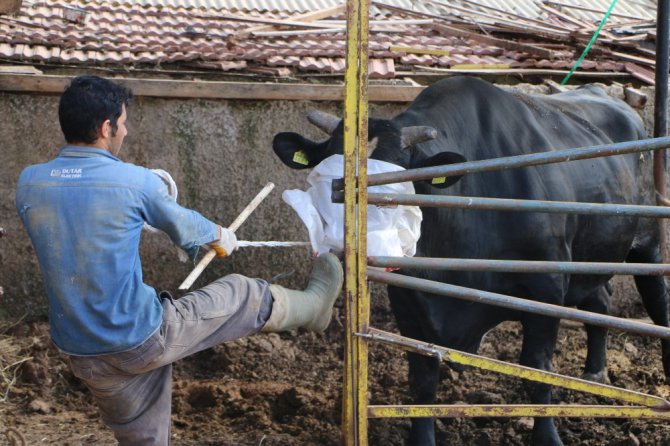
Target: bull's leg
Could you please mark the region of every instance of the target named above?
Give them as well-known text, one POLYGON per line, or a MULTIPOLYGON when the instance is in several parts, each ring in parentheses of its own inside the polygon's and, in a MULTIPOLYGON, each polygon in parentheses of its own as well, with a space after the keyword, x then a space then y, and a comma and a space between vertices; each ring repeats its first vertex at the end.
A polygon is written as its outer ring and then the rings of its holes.
MULTIPOLYGON (((416 404, 427 405, 435 404, 437 388, 439 381, 439 360, 436 358, 413 353, 408 353, 409 369, 409 377, 410 389, 416 404)), ((412 418, 411 423, 411 427, 408 445, 427 446, 435 446, 435 421, 431 418, 412 418)))
MULTIPOLYGON (((437 388, 439 381, 439 363, 438 359, 408 352, 410 392, 416 404, 434 404, 436 397, 437 388)), ((396 319, 400 333, 404 336, 420 340, 426 340, 421 326, 422 316, 417 309, 417 292, 389 286, 388 291, 391 307, 396 319)), ((414 446, 435 446, 435 423, 433 418, 412 418, 408 444, 414 446)))
MULTIPOLYGON (((552 359, 557 337, 559 325, 559 319, 528 314, 522 321, 523 327, 523 342, 520 363, 525 366, 547 371, 552 370, 552 359)), ((562 445, 562 444, 552 417, 548 417, 535 418, 532 436, 532 444, 546 446, 562 445)), ((551 386, 544 384, 529 382, 528 388, 533 404, 551 404, 551 386)))
MULTIPOLYGON (((581 378, 596 382, 605 383, 609 383, 606 366, 607 364, 607 343, 608 329, 588 324, 585 327, 587 334, 587 354, 584 372, 581 378)), ((604 285, 594 293, 586 298, 578 307, 581 310, 604 314, 608 314, 610 306, 611 297, 604 285)))
MULTIPOLYGON (((646 310, 649 316, 655 324, 667 327, 669 326, 668 311, 668 290, 664 277, 656 276, 635 276, 635 282, 644 304, 646 310)), ((657 246, 651 249, 633 249, 629 254, 626 261, 630 263, 661 263, 661 255, 657 246)), ((670 382, 670 340, 661 339, 662 353, 662 359, 666 380, 670 382)))

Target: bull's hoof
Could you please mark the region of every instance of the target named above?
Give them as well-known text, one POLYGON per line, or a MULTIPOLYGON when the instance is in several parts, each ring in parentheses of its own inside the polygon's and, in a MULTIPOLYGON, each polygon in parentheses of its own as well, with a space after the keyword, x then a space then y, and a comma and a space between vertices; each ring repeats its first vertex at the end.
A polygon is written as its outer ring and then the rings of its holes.
POLYGON ((532 436, 532 446, 564 446, 559 436, 555 425, 552 418, 535 418, 532 436))
POLYGON ((532 446, 564 446, 558 434, 553 435, 533 435, 532 442, 532 446))
POLYGON ((581 378, 589 381, 604 384, 611 384, 606 370, 595 373, 589 373, 585 372, 581 378))

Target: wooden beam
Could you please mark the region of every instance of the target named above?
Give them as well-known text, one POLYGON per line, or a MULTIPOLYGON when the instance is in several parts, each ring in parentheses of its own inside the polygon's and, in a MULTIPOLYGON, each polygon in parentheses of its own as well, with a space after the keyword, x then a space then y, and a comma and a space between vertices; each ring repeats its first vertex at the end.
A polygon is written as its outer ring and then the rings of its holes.
MULTIPOLYGON (((566 43, 572 45, 573 41, 568 31, 555 31, 547 32, 530 27, 525 28, 517 25, 511 25, 507 23, 497 22, 496 25, 497 29, 496 32, 499 33, 511 34, 517 39, 522 36, 535 40, 542 39, 555 42, 566 43)), ((537 47, 541 46, 542 43, 538 42, 537 47)))
POLYGON ((637 79, 642 81, 650 85, 655 85, 655 78, 654 71, 647 69, 636 64, 631 62, 626 62, 624 65, 626 69, 631 75, 637 79))
POLYGON ((396 52, 416 54, 423 54, 437 56, 449 56, 450 52, 447 50, 432 49, 424 48, 418 48, 398 46, 389 46, 388 51, 392 52, 396 52))
POLYGON ((457 70, 492 70, 496 69, 499 70, 510 69, 509 64, 503 63, 497 63, 487 64, 483 63, 481 64, 458 64, 452 65, 450 69, 457 70))
POLYGON ((42 74, 42 72, 33 66, 29 65, 0 65, 0 73, 7 74, 42 74))
POLYGON ((647 95, 639 90, 635 89, 631 87, 624 87, 624 94, 625 102, 634 108, 639 109, 643 109, 647 102, 647 95))
POLYGON ((266 31, 255 31, 250 34, 257 37, 265 37, 288 36, 294 36, 310 34, 329 34, 346 33, 346 27, 340 27, 338 28, 321 28, 317 29, 295 30, 266 31))
MULTIPOLYGON (((149 79, 111 78, 110 79, 132 89, 135 96, 167 98, 231 99, 252 100, 301 100, 324 101, 342 101, 344 97, 344 85, 317 85, 311 84, 263 83, 210 81, 196 81, 149 79)), ((0 91, 22 93, 61 94, 72 78, 67 76, 0 74, 0 91)), ((422 86, 369 85, 368 90, 369 100, 373 102, 410 102, 423 90, 422 86)))
POLYGON ((556 16, 560 18, 565 22, 569 23, 576 27, 575 29, 583 29, 589 26, 585 23, 558 10, 549 6, 541 4, 538 4, 539 8, 556 16))
MULTIPOLYGON (((322 9, 317 11, 313 11, 294 16, 291 20, 305 22, 311 22, 346 12, 346 2, 344 4, 329 8, 322 9)), ((271 31, 276 30, 277 23, 274 25, 265 25, 252 27, 241 30, 235 33, 237 36, 247 36, 251 33, 258 32, 271 31)))
POLYGON ((624 53, 613 51, 608 51, 604 53, 613 57, 624 61, 637 63, 647 65, 651 67, 655 67, 655 60, 653 59, 645 58, 624 53))
POLYGON ((246 16, 240 16, 224 14, 209 15, 195 14, 191 17, 193 17, 211 20, 223 20, 256 23, 263 24, 263 26, 272 25, 317 28, 322 28, 327 26, 312 22, 291 20, 272 19, 268 19, 246 16))
MULTIPOLYGON (((631 28, 647 28, 655 26, 655 24, 651 18, 646 20, 634 20, 625 22, 607 23, 601 28, 603 29, 631 28)), ((599 27, 599 25, 595 25, 581 30, 586 33, 592 33, 596 31, 599 27)), ((641 30, 640 33, 645 34, 648 32, 645 30, 641 30)))
MULTIPOLYGON (((538 69, 532 68, 489 69, 452 69, 438 68, 427 66, 415 66, 414 67, 415 71, 410 73, 401 71, 396 71, 396 76, 404 76, 408 75, 419 76, 426 75, 426 72, 431 72, 441 76, 456 75, 473 75, 484 76, 488 75, 499 76, 506 76, 510 75, 523 76, 564 76, 569 73, 569 70, 538 69)), ((620 72, 599 72, 577 71, 573 73, 573 77, 596 78, 628 78, 633 75, 628 72, 624 73, 620 72)))
POLYGON ((466 38, 476 41, 486 43, 501 48, 527 52, 539 56, 550 59, 554 59, 558 58, 558 54, 554 51, 549 50, 532 45, 492 37, 460 29, 456 27, 437 24, 433 24, 432 28, 442 34, 466 38))
POLYGON ((547 79, 548 80, 544 80, 544 84, 548 86, 551 94, 554 94, 564 92, 568 90, 566 87, 561 85, 554 81, 553 80, 547 79))

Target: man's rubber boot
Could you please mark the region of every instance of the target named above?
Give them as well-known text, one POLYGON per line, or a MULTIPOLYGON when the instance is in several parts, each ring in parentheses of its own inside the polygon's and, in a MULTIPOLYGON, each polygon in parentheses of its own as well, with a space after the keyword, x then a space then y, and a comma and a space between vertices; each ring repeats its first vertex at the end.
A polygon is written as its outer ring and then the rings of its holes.
POLYGON ((302 291, 289 289, 276 285, 270 285, 270 290, 274 300, 271 315, 262 330, 264 332, 273 332, 286 331, 299 327, 318 332, 323 332, 329 324, 331 319, 333 306, 341 291, 344 275, 340 261, 335 255, 329 253, 319 256, 315 263, 306 289, 302 291))

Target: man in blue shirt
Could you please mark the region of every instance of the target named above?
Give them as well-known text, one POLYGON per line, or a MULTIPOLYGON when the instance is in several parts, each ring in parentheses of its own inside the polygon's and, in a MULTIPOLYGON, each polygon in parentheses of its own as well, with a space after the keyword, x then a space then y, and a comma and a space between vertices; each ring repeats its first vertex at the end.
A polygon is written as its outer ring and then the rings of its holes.
POLYGON ((141 232, 145 223, 164 232, 193 259, 202 245, 215 249, 219 257, 231 255, 238 245, 233 232, 176 203, 162 179, 148 169, 122 161, 117 157, 126 134, 126 109, 132 96, 130 90, 97 76, 82 76, 74 79, 62 95, 59 104, 59 119, 67 144, 52 161, 27 167, 20 176, 16 194, 17 210, 33 244, 41 269, 48 298, 51 337, 56 346, 68 356, 73 373, 87 385, 99 407, 102 418, 122 445, 166 444, 170 442, 171 388, 172 362, 215 345, 261 331, 282 331, 300 327, 322 332, 330 322, 332 307, 341 290, 343 274, 339 260, 332 254, 321 255, 316 262, 305 291, 292 290, 236 274, 226 276, 177 300, 143 283, 139 251, 141 232))

